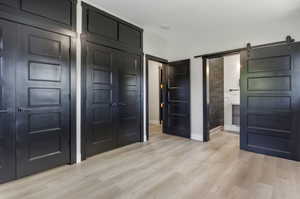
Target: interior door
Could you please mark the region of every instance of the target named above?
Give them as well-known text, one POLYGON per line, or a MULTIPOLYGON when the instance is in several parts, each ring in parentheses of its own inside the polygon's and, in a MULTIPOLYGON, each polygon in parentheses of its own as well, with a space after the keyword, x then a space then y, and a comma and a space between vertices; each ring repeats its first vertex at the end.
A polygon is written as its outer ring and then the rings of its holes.
POLYGON ((21 177, 68 163, 70 154, 69 139, 70 124, 69 120, 70 114, 70 43, 69 37, 20 25, 18 30, 19 38, 19 49, 17 66, 17 70, 16 92, 17 96, 16 101, 17 111, 16 115, 17 121, 17 176, 21 177))
POLYGON ((190 60, 185 60, 181 61, 171 62, 165 67, 166 72, 165 73, 166 77, 165 96, 165 116, 163 125, 163 129, 165 133, 183 137, 190 138, 190 60))
POLYGON ((14 94, 15 72, 14 55, 17 35, 16 34, 17 31, 16 26, 11 23, 0 21, 0 39, 1 43, 0 48, 0 183, 10 180, 14 178, 15 172, 15 146, 14 142, 15 138, 15 127, 14 110, 15 100, 14 94))
POLYGON ((241 127, 241 149, 291 159, 296 159, 300 160, 299 153, 299 149, 300 143, 299 139, 300 119, 299 115, 300 111, 300 43, 288 43, 280 45, 250 48, 241 54, 241 127))
POLYGON ((116 62, 116 54, 114 50, 103 46, 88 42, 86 42, 86 93, 86 118, 85 123, 86 139, 86 153, 88 157, 114 148, 116 147, 116 130, 117 126, 116 117, 117 110, 116 95, 117 84, 116 69, 117 69, 116 62))
POLYGON ((141 60, 140 56, 132 54, 127 53, 119 52, 118 67, 118 79, 119 77, 118 86, 118 108, 119 112, 118 117, 118 145, 121 146, 141 141, 141 109, 140 111, 141 103, 141 88, 140 84, 141 80, 141 60))

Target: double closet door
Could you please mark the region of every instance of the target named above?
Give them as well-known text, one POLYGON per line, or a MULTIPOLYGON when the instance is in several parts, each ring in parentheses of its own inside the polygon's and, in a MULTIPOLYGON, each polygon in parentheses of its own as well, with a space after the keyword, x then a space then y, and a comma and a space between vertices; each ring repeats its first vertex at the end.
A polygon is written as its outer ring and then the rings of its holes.
POLYGON ((0 21, 0 125, 0 183, 13 179, 25 176, 61 165, 67 164, 69 160, 70 149, 69 145, 70 125, 69 119, 70 109, 69 99, 70 93, 70 73, 69 68, 70 64, 70 41, 69 37, 38 29, 5 21, 0 21))
POLYGON ((120 51, 90 42, 86 42, 86 90, 85 125, 86 142, 85 147, 87 157, 125 145, 140 141, 141 137, 140 105, 141 107, 140 74, 140 56, 120 51))

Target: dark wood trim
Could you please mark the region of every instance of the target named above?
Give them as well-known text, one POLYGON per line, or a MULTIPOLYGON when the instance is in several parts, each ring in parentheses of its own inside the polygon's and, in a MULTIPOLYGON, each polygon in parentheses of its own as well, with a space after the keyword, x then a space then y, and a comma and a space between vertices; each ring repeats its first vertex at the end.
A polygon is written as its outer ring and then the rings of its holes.
POLYGON ((168 64, 168 60, 155 56, 154 56, 147 54, 146 53, 146 57, 149 61, 150 60, 162 63, 167 64, 168 64))
POLYGON ((87 54, 86 47, 86 43, 85 39, 81 37, 81 161, 86 160, 87 156, 86 153, 86 143, 85 124, 85 118, 86 112, 85 114, 86 98, 86 62, 87 54))
POLYGON ((77 78, 76 63, 76 38, 72 36, 70 43, 71 48, 70 51, 71 58, 70 63, 70 70, 71 74, 70 83, 70 90, 71 88, 70 95, 70 145, 70 164, 75 164, 77 161, 77 117, 77 112, 76 114, 77 108, 77 99, 76 94, 77 96, 77 90, 76 92, 77 86, 76 82, 77 78))
MULTIPOLYGON (((149 97, 148 99, 149 93, 149 65, 148 63, 151 59, 151 61, 155 61, 164 64, 168 64, 168 60, 158 57, 147 54, 145 56, 145 82, 146 96, 145 100, 146 108, 146 118, 145 116, 146 124, 146 139, 149 140, 149 97)), ((143 136, 143 140, 145 140, 144 137, 144 133, 143 136)), ((143 114, 144 116, 144 113, 143 114)), ((143 122, 144 124, 144 121, 143 122)))
POLYGON ((237 54, 243 50, 247 49, 245 48, 239 48, 231 50, 217 52, 215 53, 211 53, 195 56, 194 57, 194 58, 198 58, 202 57, 209 58, 215 58, 224 56, 233 54, 237 54))
POLYGON ((142 55, 141 57, 140 55, 141 71, 141 76, 140 80, 141 90, 141 94, 140 99, 141 97, 140 111, 141 125, 140 123, 141 128, 139 129, 141 129, 140 136, 140 142, 144 142, 144 130, 145 126, 144 121, 145 117, 144 116, 144 104, 145 96, 144 98, 145 93, 144 84, 145 86, 144 81, 144 70, 145 72, 144 65, 144 55, 142 55))
POLYGON ((203 61, 203 140, 204 142, 208 142, 210 140, 210 136, 208 128, 209 120, 208 110, 207 97, 207 58, 203 58, 202 63, 203 61))

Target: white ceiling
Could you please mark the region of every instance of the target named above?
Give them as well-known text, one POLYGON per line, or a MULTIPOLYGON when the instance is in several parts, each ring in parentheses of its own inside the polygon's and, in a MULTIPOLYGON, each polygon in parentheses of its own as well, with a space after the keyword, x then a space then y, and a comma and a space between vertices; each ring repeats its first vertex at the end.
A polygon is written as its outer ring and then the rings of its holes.
MULTIPOLYGON (((133 23, 140 26, 146 30, 154 32, 167 40, 171 47, 170 54, 174 48, 179 47, 190 48, 188 53, 205 52, 221 50, 227 50, 223 48, 240 47, 248 42, 268 42, 277 39, 283 40, 286 35, 290 34, 295 37, 300 35, 300 0, 88 0, 92 3, 133 23), (169 26, 170 30, 161 29, 161 26, 169 26)), ((300 38, 295 39, 300 40, 300 38)))

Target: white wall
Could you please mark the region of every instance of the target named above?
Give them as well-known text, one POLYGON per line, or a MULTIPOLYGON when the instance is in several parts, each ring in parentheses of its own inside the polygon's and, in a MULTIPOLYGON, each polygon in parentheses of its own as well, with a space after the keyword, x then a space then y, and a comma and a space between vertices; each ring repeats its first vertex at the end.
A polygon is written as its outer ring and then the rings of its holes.
POLYGON ((154 33, 149 30, 149 32, 146 28, 144 31, 143 37, 144 53, 147 54, 154 56, 155 56, 166 59, 167 57, 168 44, 166 40, 158 35, 159 34, 154 33))
POLYGON ((81 44, 80 35, 82 32, 82 13, 81 0, 78 0, 77 9, 77 37, 76 56, 76 68, 77 78, 76 87, 77 85, 76 92, 77 96, 76 97, 76 109, 77 107, 76 114, 76 132, 77 139, 76 143, 77 147, 76 151, 77 155, 76 157, 77 163, 81 162, 81 44))
POLYGON ((159 90, 160 92, 159 85, 159 71, 162 64, 154 61, 149 61, 149 74, 149 114, 149 122, 152 124, 159 124, 160 102, 159 97, 160 99, 159 90))
POLYGON ((240 128, 238 127, 240 126, 232 125, 232 104, 236 104, 239 105, 240 103, 240 91, 237 91, 229 92, 229 89, 240 89, 239 87, 240 71, 240 56, 241 55, 237 54, 235 55, 225 56, 224 59, 224 130, 231 131, 239 132, 240 128))
POLYGON ((191 59, 190 77, 191 79, 191 138, 194 140, 203 141, 203 76, 202 59, 200 58, 196 59, 192 58, 191 59))

